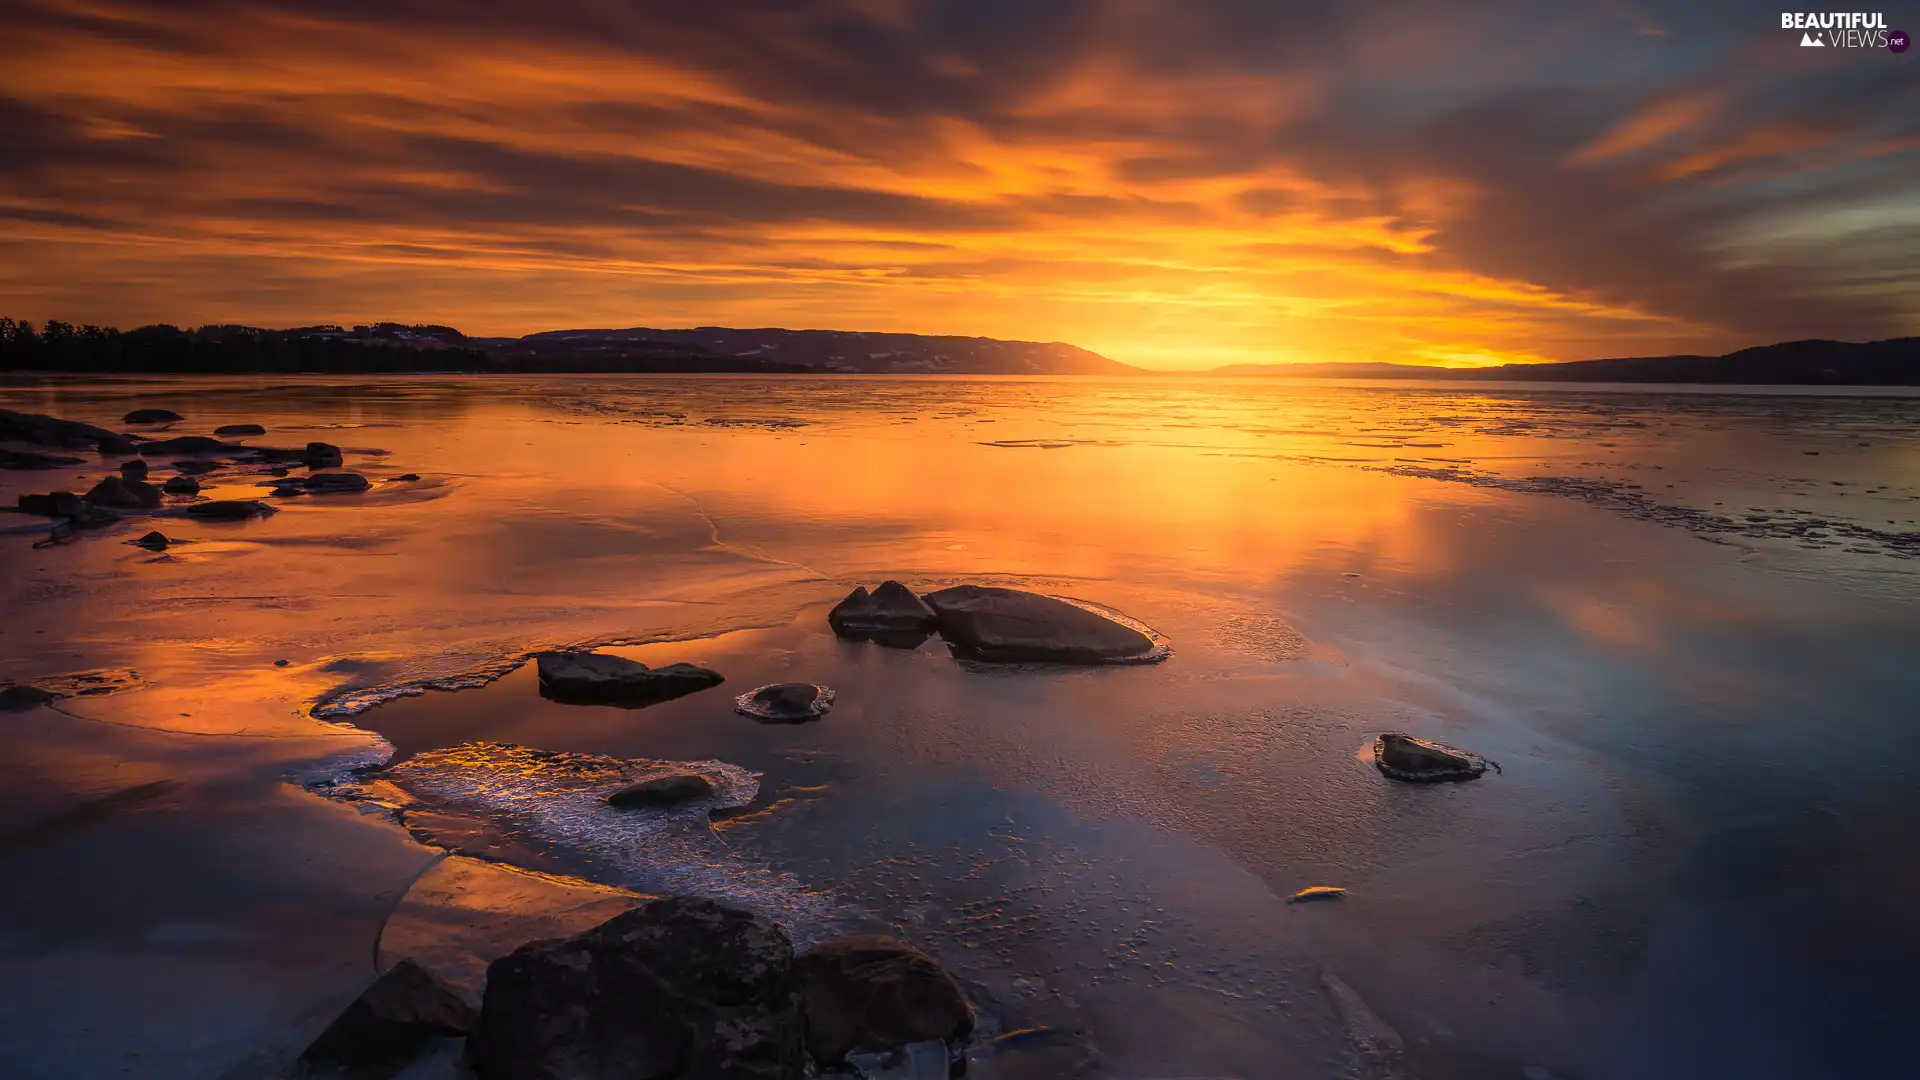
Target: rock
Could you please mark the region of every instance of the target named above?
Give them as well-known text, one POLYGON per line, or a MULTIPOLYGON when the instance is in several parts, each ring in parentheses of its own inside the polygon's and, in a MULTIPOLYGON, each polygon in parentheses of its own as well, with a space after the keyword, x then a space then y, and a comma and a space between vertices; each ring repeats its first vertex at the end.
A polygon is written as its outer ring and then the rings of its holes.
POLYGON ((142 443, 139 447, 139 453, 144 456, 157 456, 171 454, 199 454, 232 451, 242 449, 240 446, 207 436, 190 435, 142 443))
POLYGON ((719 673, 687 663, 677 663, 654 669, 640 662, 613 655, 585 652, 546 652, 535 657, 541 696, 566 704, 604 704, 638 708, 679 697, 719 684, 725 680, 719 673))
POLYGON ((937 619, 933 610, 907 587, 896 581, 885 581, 870 594, 864 587, 858 587, 828 613, 828 623, 837 636, 859 640, 871 640, 881 644, 912 648, 924 642, 934 629, 937 619))
POLYGON ((219 426, 215 428, 213 434, 217 436, 237 437, 242 436, 261 436, 266 434, 266 430, 262 425, 248 423, 219 426))
POLYGON ((307 1068, 369 1070, 389 1075, 414 1057, 424 1041, 435 1036, 468 1034, 475 1022, 475 1011, 452 986, 410 959, 403 959, 383 973, 324 1030, 302 1054, 299 1062, 307 1068))
POLYGON ((927 1040, 953 1041, 964 1037, 974 1029, 974 1013, 954 980, 932 957, 899 941, 879 935, 857 935, 824 942, 799 957, 794 964, 804 1002, 807 1048, 815 1061, 825 1066, 840 1063, 851 1053, 888 1050, 927 1040))
POLYGON ((610 794, 606 799, 607 804, 622 808, 653 807, 679 804, 718 791, 720 786, 706 774, 688 770, 677 770, 643 779, 610 794))
POLYGON ((84 497, 86 502, 98 506, 122 509, 153 509, 159 507, 161 500, 161 490, 155 486, 136 480, 125 480, 118 476, 108 476, 101 479, 84 497))
POLYGON ((159 531, 151 531, 134 542, 138 545, 151 550, 165 551, 171 542, 169 538, 159 531))
POLYGON ((223 462, 187 459, 175 461, 170 464, 179 472, 185 474, 205 474, 216 470, 222 466, 223 462))
POLYGON ((122 479, 141 481, 146 480, 149 472, 149 465, 144 459, 137 458, 120 463, 119 468, 122 479))
POLYGON ((265 470, 266 475, 277 477, 287 477, 291 471, 287 468, 283 467, 276 467, 265 470))
POLYGON ((343 460, 340 448, 331 444, 316 441, 308 443, 303 455, 304 464, 310 469, 333 468, 342 466, 343 460))
POLYGON ((1389 777, 1414 782, 1471 781, 1482 775, 1490 765, 1499 772, 1499 765, 1479 755, 1401 733, 1383 733, 1376 738, 1374 750, 1376 768, 1389 777))
POLYGON ((835 691, 815 684, 799 683, 784 683, 764 686, 736 698, 736 711, 764 720, 779 722, 802 722, 819 718, 829 711, 835 698, 835 691))
POLYGON ((35 451, 15 450, 0 448, 0 469, 28 470, 52 469, 85 464, 85 459, 63 455, 51 454, 35 451))
POLYGON ((165 494, 188 495, 198 494, 201 485, 190 476, 178 475, 168 479, 162 484, 161 489, 165 494))
POLYGON ((123 418, 123 423, 144 425, 177 422, 185 419, 180 414, 164 409, 151 408, 135 410, 126 414, 123 418))
POLYGON ((1347 892, 1347 888, 1332 886, 1309 886, 1291 895, 1288 899, 1288 903, 1293 904, 1314 902, 1338 899, 1344 896, 1347 892))
MULTIPOLYGON (((130 445, 132 441, 113 431, 77 421, 62 420, 51 416, 0 409, 0 442, 23 442, 41 446, 75 449, 90 448, 105 444, 130 445)), ((117 450, 101 452, 123 453, 131 450, 117 450)))
POLYGON ((18 497, 18 507, 22 512, 44 516, 66 518, 84 527, 99 527, 118 521, 117 517, 109 512, 93 506, 80 497, 65 491, 57 491, 45 495, 25 494, 18 497))
POLYGON ((1156 643, 1142 632, 1095 612, 1057 598, 1015 589, 964 585, 929 593, 924 599, 937 615, 939 632, 959 656, 1001 662, 1039 661, 1073 663, 1100 663, 1154 658, 1156 643))
POLYGON ((361 474, 350 472, 318 473, 305 477, 301 484, 308 493, 315 494, 340 493, 352 493, 367 490, 370 485, 368 480, 361 474))
POLYGON ((198 517, 215 520, 241 520, 257 516, 264 516, 278 512, 267 504, 252 500, 218 500, 193 504, 186 509, 189 514, 198 517))
POLYGON ((390 482, 417 482, 422 478, 416 473, 406 473, 390 478, 390 482))
POLYGON ((110 433, 98 440, 95 444, 100 454, 106 456, 118 456, 139 453, 139 442, 124 435, 110 433))
POLYGON ((53 525, 47 537, 34 543, 31 547, 38 549, 61 545, 71 541, 75 538, 75 526, 71 521, 63 520, 53 525))
POLYGON ((699 899, 673 897, 651 901, 570 939, 530 942, 490 965, 481 1010, 467 1049, 478 1080, 724 1080, 798 1080, 804 1068, 802 1005, 794 978, 792 946, 782 931, 766 918, 699 899))
POLYGON ((22 712, 58 700, 62 695, 34 686, 14 683, 0 688, 0 712, 22 712))

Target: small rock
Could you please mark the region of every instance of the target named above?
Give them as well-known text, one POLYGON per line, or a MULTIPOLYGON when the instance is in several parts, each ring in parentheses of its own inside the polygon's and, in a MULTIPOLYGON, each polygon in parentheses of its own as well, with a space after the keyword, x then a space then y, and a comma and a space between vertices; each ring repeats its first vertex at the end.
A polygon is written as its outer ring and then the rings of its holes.
POLYGON ((1337 899, 1342 897, 1347 893, 1347 889, 1343 887, 1325 886, 1312 886, 1301 890, 1289 897, 1288 903, 1304 903, 1337 899))
POLYGON ((547 652, 535 657, 541 695, 564 704, 603 704, 637 708, 666 701, 717 685, 725 680, 719 673, 692 664, 677 663, 654 669, 642 663, 614 655, 585 652, 547 652))
POLYGON ((473 1028, 475 1011, 451 985, 410 959, 403 959, 380 976, 304 1050, 299 1061, 309 1068, 394 1071, 412 1058, 427 1039, 439 1035, 464 1035, 473 1028))
POLYGON ((161 485, 161 489, 165 494, 186 495, 193 495, 199 493, 201 486, 193 477, 178 475, 168 479, 161 485))
POLYGON ((1383 733, 1377 737, 1374 748, 1376 767, 1387 776, 1405 781, 1432 782, 1472 780, 1482 775, 1490 765, 1499 772, 1499 765, 1479 755, 1401 733, 1383 733))
POLYGON ((274 666, 279 667, 288 667, 291 661, 284 659, 279 659, 274 662, 274 666))
POLYGON ((390 478, 391 482, 418 482, 421 478, 418 474, 412 473, 406 473, 390 478))
POLYGON ((467 1049, 478 1080, 614 1080, 628 1077, 655 1080, 796 1080, 804 1071, 803 1022, 790 942, 780 928, 764 917, 699 899, 670 897, 643 904, 573 938, 530 942, 489 966, 481 1010, 467 1049))
POLYGON ((150 408, 131 411, 123 417, 123 423, 144 425, 176 422, 184 420, 184 416, 167 409, 150 408))
POLYGON ((22 712, 58 700, 61 695, 30 685, 13 683, 0 688, 0 711, 9 712, 22 712))
POLYGON ((84 497, 85 501, 96 506, 124 509, 155 509, 161 504, 161 492, 157 487, 138 480, 126 480, 118 476, 108 476, 101 479, 84 497))
POLYGON ((859 586, 828 613, 828 624, 837 636, 858 640, 872 640, 879 644, 913 648, 924 642, 935 627, 938 618, 929 606, 903 584, 891 580, 883 583, 871 593, 859 586))
POLYGON ((140 546, 151 550, 162 551, 166 550, 171 542, 164 534, 158 531, 151 531, 134 542, 140 546))
POLYGON ((234 437, 245 436, 260 436, 266 434, 266 429, 261 425, 249 423, 240 423, 220 426, 214 429, 214 435, 234 437))
POLYGON ((820 718, 830 710, 835 697, 834 690, 813 684, 801 683, 784 683, 764 686, 736 698, 736 711, 764 720, 780 722, 801 722, 820 718))
POLYGON ((1162 659, 1153 640, 1140 631, 1091 610, 1054 597, 1008 588, 962 585, 938 591, 922 598, 937 615, 939 632, 959 656, 994 662, 1045 662, 1094 664, 1162 659))
POLYGON ((269 515, 276 512, 270 505, 252 500, 218 500, 193 504, 186 509, 189 514, 198 517, 215 520, 241 520, 253 517, 269 515))
POLYGON ((605 801, 612 806, 624 808, 665 806, 685 802, 715 792, 719 788, 713 779, 705 774, 688 770, 679 770, 643 779, 610 794, 605 801))
POLYGON ((316 441, 307 444, 303 457, 305 465, 310 469, 333 468, 340 467, 343 463, 342 453, 339 447, 323 442, 316 441))
POLYGON ((145 481, 149 472, 149 465, 144 459, 136 458, 120 463, 119 470, 122 478, 128 480, 145 481))
POLYGON ((305 477, 302 483, 306 491, 311 494, 354 493, 367 490, 370 485, 368 480, 361 474, 350 472, 339 472, 335 473, 316 473, 305 477))
POLYGON ((804 1001, 807 1047, 815 1061, 825 1066, 840 1063, 851 1053, 889 1050, 929 1040, 960 1040, 974 1029, 974 1013, 953 978, 930 956, 898 940, 878 935, 857 935, 824 942, 798 957, 795 965, 804 1001))
POLYGON ((274 477, 279 477, 283 478, 289 476, 290 470, 285 467, 276 467, 265 470, 265 474, 274 477))

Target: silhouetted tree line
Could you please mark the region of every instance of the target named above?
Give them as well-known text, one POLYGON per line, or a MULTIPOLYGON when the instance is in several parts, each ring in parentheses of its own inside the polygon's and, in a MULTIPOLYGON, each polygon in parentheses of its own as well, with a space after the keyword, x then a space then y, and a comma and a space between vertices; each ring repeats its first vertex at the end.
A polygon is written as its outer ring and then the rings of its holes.
POLYGON ((170 325, 147 326, 128 331, 90 325, 77 327, 52 319, 37 331, 30 322, 0 317, 0 370, 121 373, 388 373, 495 370, 488 355, 475 349, 370 343, 312 333, 267 331, 235 326, 205 327, 189 332, 170 325))

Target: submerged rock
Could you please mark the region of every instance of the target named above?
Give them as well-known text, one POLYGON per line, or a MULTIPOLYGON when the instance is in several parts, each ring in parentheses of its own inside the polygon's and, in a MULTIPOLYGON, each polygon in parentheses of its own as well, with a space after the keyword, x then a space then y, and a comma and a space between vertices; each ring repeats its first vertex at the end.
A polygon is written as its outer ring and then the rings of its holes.
POLYGON ((119 476, 103 477, 84 497, 85 501, 96 506, 125 509, 153 509, 159 507, 161 500, 161 489, 142 481, 123 479, 119 476))
POLYGON ((184 420, 183 416, 170 410, 155 408, 133 410, 123 417, 123 423, 132 424, 154 424, 175 422, 184 420))
POLYGON ((31 547, 38 549, 56 546, 72 541, 76 536, 74 523, 64 520, 53 525, 47 537, 35 542, 31 547))
POLYGON ((641 707, 669 700, 717 685, 725 680, 719 673, 689 663, 677 663, 654 669, 642 663, 619 656, 587 652, 547 652, 535 657, 541 695, 565 704, 601 704, 641 707))
POLYGON ((213 430, 214 435, 234 437, 241 436, 260 436, 266 434, 266 429, 258 424, 246 423, 219 426, 213 430))
POLYGON ((1008 588, 962 585, 931 593, 923 598, 937 616, 939 632, 959 656, 989 661, 1010 662, 1032 661, 1092 664, 1156 659, 1156 643, 1142 632, 1099 613, 1055 597, 1008 588))
POLYGON ((424 1042, 433 1036, 466 1035, 474 1025, 475 1011, 451 985, 410 959, 403 959, 383 973, 325 1029, 301 1055, 301 1064, 310 1068, 373 1070, 387 1076, 414 1057, 424 1042))
POLYGON ((197 494, 200 490, 200 484, 190 476, 178 475, 168 479, 161 485, 161 489, 165 494, 188 495, 197 494))
POLYGON ((27 470, 52 469, 84 464, 86 459, 34 451, 15 450, 0 448, 0 469, 27 470))
POLYGON ((122 463, 118 466, 122 479, 143 481, 147 478, 149 471, 149 465, 144 459, 135 458, 122 463))
POLYGON ((479 1018, 467 1045, 474 1072, 481 1080, 613 1080, 630 1077, 660 1080, 796 1080, 804 1071, 803 1022, 791 943, 777 926, 763 917, 697 898, 667 898, 649 902, 570 939, 531 942, 490 965, 479 1018))
POLYGON ((323 442, 316 441, 308 443, 301 457, 305 464, 309 469, 332 468, 340 467, 343 463, 342 453, 339 447, 323 442))
POLYGON ((678 804, 719 791, 721 786, 710 776, 693 770, 676 770, 643 779, 610 794, 605 801, 609 804, 621 808, 654 807, 678 804))
POLYGON ((12 683, 0 688, 0 712, 22 712, 58 700, 62 695, 32 685, 12 683))
POLYGON ((1477 754, 1400 733, 1383 733, 1377 737, 1374 747, 1375 766, 1388 777, 1415 782, 1471 781, 1482 775, 1490 765, 1499 772, 1499 765, 1477 754))
POLYGON ((802 722, 819 718, 829 711, 835 698, 835 691, 818 685, 805 683, 783 683, 764 686, 739 696, 736 700, 736 711, 764 720, 779 722, 802 722))
POLYGON ((350 472, 339 472, 335 473, 318 473, 307 476, 300 482, 309 494, 352 493, 368 490, 370 483, 362 474, 350 472))
POLYGON ((151 531, 135 541, 137 545, 150 550, 162 551, 166 550, 172 541, 160 531, 151 531))
POLYGON ((241 520, 258 516, 265 516, 278 512, 267 504, 252 500, 217 500, 193 504, 186 509, 189 514, 198 517, 215 520, 241 520))
POLYGON ((795 964, 804 1001, 807 1049, 822 1066, 839 1063, 855 1052, 885 1051, 928 1040, 954 1041, 973 1031, 974 1014, 956 982, 932 957, 898 940, 878 935, 856 935, 825 942, 800 956, 795 964))
POLYGON ((870 593, 863 587, 858 587, 828 613, 828 623, 835 634, 842 637, 904 647, 916 647, 931 635, 937 620, 934 611, 907 587, 896 581, 886 581, 870 593))
POLYGON ((140 443, 138 451, 142 456, 157 456, 167 454, 198 454, 222 452, 242 449, 237 445, 207 436, 191 435, 140 443))

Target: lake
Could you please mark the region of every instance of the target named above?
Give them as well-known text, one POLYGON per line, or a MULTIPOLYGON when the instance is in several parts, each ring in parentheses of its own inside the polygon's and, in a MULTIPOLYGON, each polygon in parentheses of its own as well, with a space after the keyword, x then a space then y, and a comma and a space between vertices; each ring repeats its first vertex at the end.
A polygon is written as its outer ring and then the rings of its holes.
MULTIPOLYGON (((536 873, 525 886, 699 893, 770 914, 801 944, 856 930, 892 932, 932 952, 966 984, 982 1019, 969 1076, 1759 1078, 1890 1074, 1904 1059, 1904 995, 1920 953, 1920 768, 1906 746, 1920 708, 1920 404, 1912 396, 1677 388, 1378 385, 1215 378, 451 377, 41 380, 0 382, 0 405, 114 426, 133 407, 173 408, 172 435, 255 421, 260 445, 338 444, 368 492, 269 499, 279 513, 243 523, 162 515, 37 550, 47 520, 0 514, 0 677, 74 692, 55 707, 1 716, 13 734, 0 785, 0 1046, 16 1075, 269 1076, 383 964, 454 925, 427 910, 503 911, 516 885, 461 886, 438 853, 536 873), (935 639, 911 650, 836 640, 824 614, 852 588, 894 578, 921 592, 961 582, 1015 586, 1112 607, 1164 634, 1173 656, 1156 665, 1079 668, 961 664, 935 639), (524 752, 497 744, 625 758, 727 762, 756 789, 742 816, 618 811, 556 786, 524 752), (528 655, 576 646, 720 670, 724 686, 640 710, 558 704, 539 695, 528 655), (1469 784, 1409 785, 1382 777, 1367 752, 1380 731, 1403 731, 1482 753, 1502 767, 1469 784), (834 687, 835 708, 816 724, 767 726, 733 713, 733 695, 780 680, 834 687), (411 801, 354 771, 394 757, 411 801), (183 541, 158 554, 128 542, 151 527, 183 541), (1287 904, 1315 884, 1347 888, 1339 901, 1287 904)), ((90 486, 114 461, 0 476, 0 496, 90 486)), ((225 466, 203 477, 203 497, 268 498, 260 466, 225 466)))

